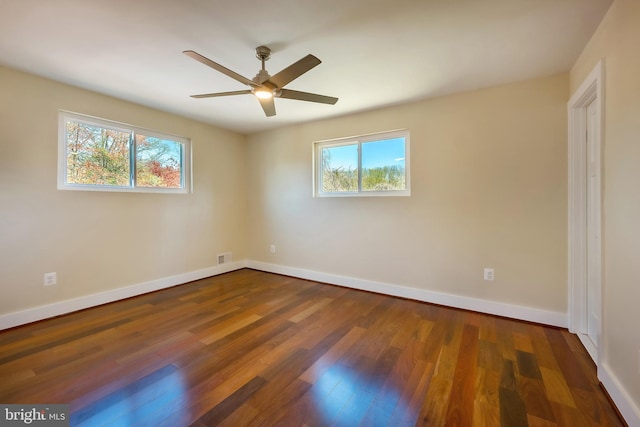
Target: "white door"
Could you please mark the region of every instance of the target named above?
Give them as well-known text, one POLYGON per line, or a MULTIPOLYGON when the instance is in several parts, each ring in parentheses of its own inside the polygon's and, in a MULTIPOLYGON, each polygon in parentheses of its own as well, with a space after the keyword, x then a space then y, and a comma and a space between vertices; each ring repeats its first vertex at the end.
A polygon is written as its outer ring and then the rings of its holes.
POLYGON ((601 286, 601 154, 602 119, 604 111, 604 89, 603 82, 604 62, 600 61, 572 96, 568 103, 569 128, 568 161, 569 174, 568 191, 569 242, 568 249, 569 269, 568 273, 569 297, 569 330, 577 335, 599 368, 599 348, 601 348, 601 286))
POLYGON ((600 230, 600 224, 599 181, 598 177, 599 169, 597 150, 598 138, 596 121, 598 107, 596 102, 591 102, 586 109, 586 155, 586 170, 587 174, 586 181, 587 187, 586 191, 587 235, 587 254, 586 297, 586 337, 591 343, 597 352, 599 342, 600 328, 601 281, 600 260, 601 253, 600 230))

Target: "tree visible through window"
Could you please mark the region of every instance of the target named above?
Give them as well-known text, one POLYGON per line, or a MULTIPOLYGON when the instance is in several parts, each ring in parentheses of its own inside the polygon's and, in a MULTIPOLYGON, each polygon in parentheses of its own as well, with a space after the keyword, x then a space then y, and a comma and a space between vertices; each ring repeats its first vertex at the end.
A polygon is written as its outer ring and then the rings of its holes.
POLYGON ((59 187, 66 189, 114 190, 125 191, 148 191, 161 190, 186 192, 186 180, 188 140, 182 138, 167 136, 102 120, 66 113, 61 113, 61 158, 59 176, 59 187))
POLYGON ((136 182, 138 186, 147 187, 180 188, 181 184, 181 169, 182 147, 180 143, 170 140, 137 134, 135 135, 136 145, 136 182))
POLYGON ((389 133, 315 143, 316 169, 316 194, 321 196, 342 195, 409 195, 408 172, 409 135, 407 131, 397 131, 389 133))
POLYGON ((357 144, 350 144, 348 145, 329 146, 321 149, 322 163, 321 175, 322 179, 322 192, 328 193, 337 192, 354 192, 358 191, 358 148, 357 144))
POLYGON ((66 183, 71 184, 82 184, 128 186, 130 177, 130 132, 100 127, 68 120, 66 124, 67 176, 66 183))

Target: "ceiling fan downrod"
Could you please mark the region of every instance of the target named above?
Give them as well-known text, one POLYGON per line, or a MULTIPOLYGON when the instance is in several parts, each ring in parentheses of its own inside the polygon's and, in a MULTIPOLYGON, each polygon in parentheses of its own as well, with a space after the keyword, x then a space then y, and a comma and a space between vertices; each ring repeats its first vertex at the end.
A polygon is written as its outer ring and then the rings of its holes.
POLYGON ((271 55, 271 49, 265 46, 258 46, 256 49, 256 57, 260 60, 262 65, 261 69, 252 80, 258 84, 262 84, 268 80, 271 76, 266 70, 265 65, 265 61, 269 60, 271 55))

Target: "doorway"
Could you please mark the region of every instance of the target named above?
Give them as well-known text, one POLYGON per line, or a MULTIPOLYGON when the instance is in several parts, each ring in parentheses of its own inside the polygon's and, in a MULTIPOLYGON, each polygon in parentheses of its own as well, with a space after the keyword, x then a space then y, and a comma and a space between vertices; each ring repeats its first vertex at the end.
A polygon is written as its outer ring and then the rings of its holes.
POLYGON ((568 102, 569 136, 569 187, 569 246, 569 330, 577 335, 597 365, 600 358, 602 321, 602 308, 601 201, 601 158, 603 103, 603 88, 602 84, 603 64, 601 60, 568 102))

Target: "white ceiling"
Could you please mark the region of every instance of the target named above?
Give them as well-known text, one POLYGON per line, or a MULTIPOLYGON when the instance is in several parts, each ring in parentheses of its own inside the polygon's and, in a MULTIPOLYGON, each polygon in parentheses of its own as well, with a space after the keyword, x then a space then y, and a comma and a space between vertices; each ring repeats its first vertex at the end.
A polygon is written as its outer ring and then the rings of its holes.
POLYGON ((415 100, 569 71, 613 0, 273 0, 269 1, 241 0, 0 0, 0 64, 248 134, 279 126, 360 111, 415 100), (336 106, 276 98, 277 116, 267 118, 252 95, 192 100, 191 94, 247 89, 244 85, 182 54, 183 50, 191 49, 251 79, 261 67, 253 49, 260 45, 272 47, 272 58, 265 65, 272 75, 311 52, 324 62, 289 84, 286 88, 338 97, 336 106))

